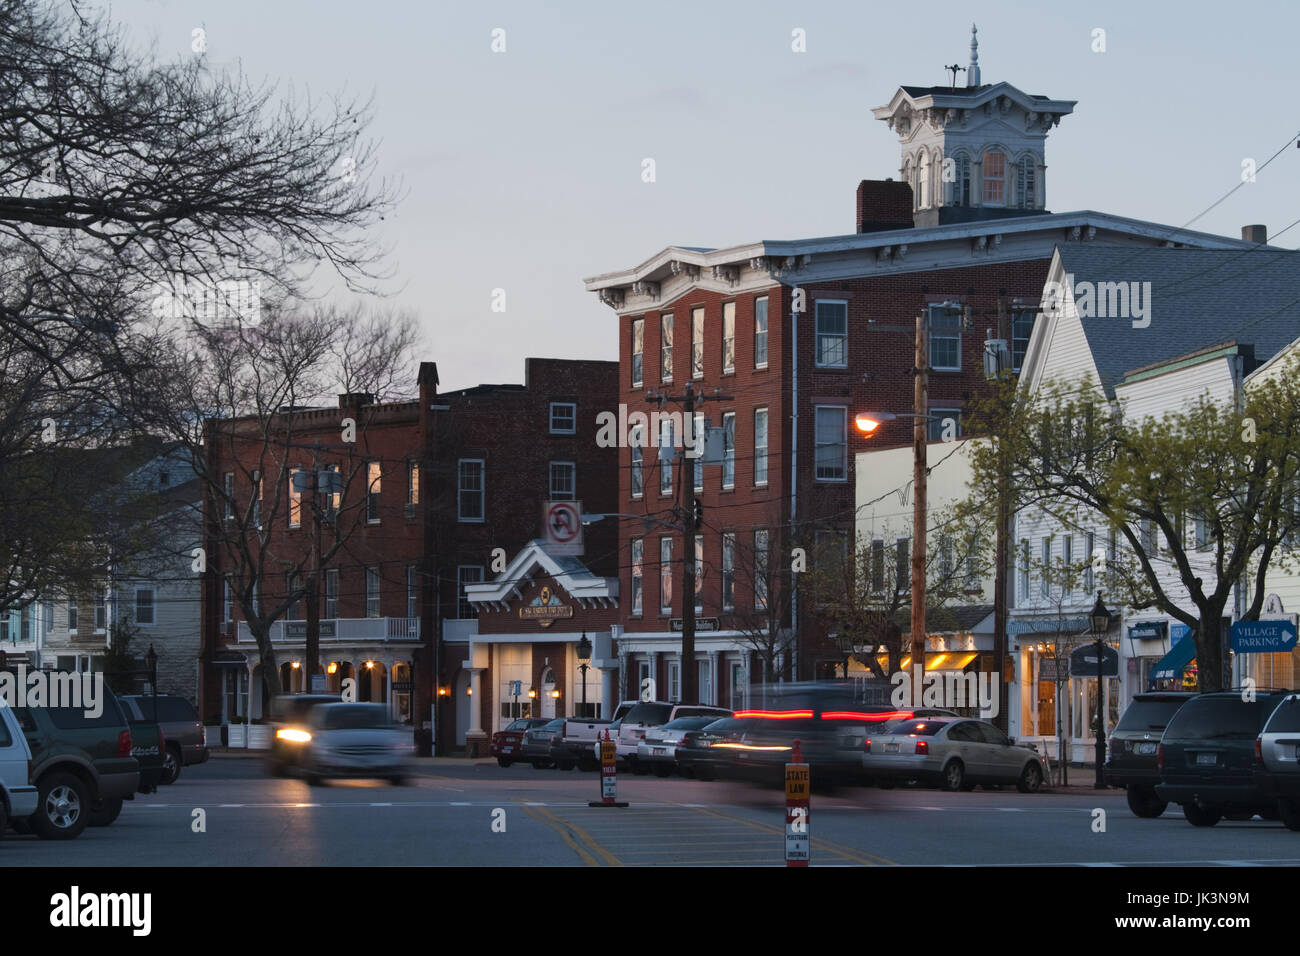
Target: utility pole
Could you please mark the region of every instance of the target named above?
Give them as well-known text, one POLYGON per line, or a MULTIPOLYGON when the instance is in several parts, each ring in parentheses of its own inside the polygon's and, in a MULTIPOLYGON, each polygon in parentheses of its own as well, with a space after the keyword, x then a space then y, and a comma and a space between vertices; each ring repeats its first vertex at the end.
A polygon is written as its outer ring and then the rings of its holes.
POLYGON ((730 401, 734 397, 720 394, 720 388, 711 396, 697 394, 692 382, 688 381, 681 397, 652 392, 647 397, 658 401, 661 407, 669 402, 683 406, 682 438, 683 450, 680 473, 680 481, 682 489, 683 513, 681 518, 682 544, 681 600, 682 608, 680 700, 685 703, 696 703, 698 696, 695 660, 695 590, 696 586, 695 563, 695 526, 696 504, 694 482, 694 459, 690 459, 690 469, 687 468, 688 457, 685 453, 685 435, 689 428, 698 455, 704 452, 699 446, 703 436, 695 434, 695 404, 710 401, 730 401))
POLYGON ((917 315, 915 339, 913 436, 913 535, 911 561, 911 611, 912 667, 914 705, 918 704, 923 686, 926 643, 926 582, 925 563, 927 544, 926 533, 927 511, 927 448, 928 332, 928 308, 922 308, 917 315))
MULTIPOLYGON (((1008 549, 1010 530, 1008 474, 1009 470, 1005 441, 998 436, 998 474, 995 552, 994 637, 994 667, 998 682, 998 709, 995 723, 1004 733, 1009 729, 1008 688, 1005 678, 1007 653, 1008 581, 1008 549)), ((1001 290, 997 302, 997 338, 1010 346, 1007 303, 1005 290, 1001 290)), ((1006 377, 1000 370, 994 381, 999 397, 1006 377)))

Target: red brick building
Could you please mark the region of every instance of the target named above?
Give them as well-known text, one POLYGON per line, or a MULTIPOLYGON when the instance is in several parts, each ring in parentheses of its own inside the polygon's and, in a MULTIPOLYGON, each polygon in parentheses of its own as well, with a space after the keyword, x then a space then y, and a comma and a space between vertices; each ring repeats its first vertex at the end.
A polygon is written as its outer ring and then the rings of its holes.
MULTIPOLYGON (((777 655, 777 671, 798 680, 827 676, 845 659, 790 597, 792 547, 816 548, 851 536, 855 509, 854 456, 867 447, 851 424, 859 411, 912 412, 915 320, 923 309, 930 315, 928 415, 957 421, 984 384, 985 337, 1003 340, 1017 368, 1030 334, 1053 249, 1069 243, 1104 243, 1141 249, 1157 245, 1246 248, 1245 242, 1095 212, 1049 213, 1045 208, 1045 135, 1075 104, 1023 93, 1007 83, 981 84, 974 59, 970 88, 902 88, 874 114, 898 133, 902 148, 901 181, 863 181, 857 188, 855 232, 846 235, 787 241, 759 241, 721 250, 670 245, 633 267, 589 278, 585 285, 613 310, 619 329, 619 397, 629 415, 662 411, 656 395, 680 396, 688 382, 699 394, 728 396, 702 408, 712 425, 725 427, 724 465, 705 465, 695 480, 705 522, 697 541, 697 613, 710 620, 696 636, 695 666, 701 703, 742 706, 745 686, 762 679, 760 651, 786 640, 796 651, 777 655), (775 610, 780 624, 756 639, 765 611, 775 610)), ((642 521, 621 520, 620 539, 623 628, 618 645, 626 694, 644 677, 655 678, 661 699, 673 699, 681 684, 679 573, 686 542, 681 532, 642 521)), ((672 523, 681 500, 682 466, 659 464, 653 424, 646 449, 620 448, 618 510, 672 523)), ((871 441, 874 449, 910 443, 911 422, 887 423, 871 441)), ((940 440, 941 421, 934 421, 930 439, 940 440)), ((681 445, 681 425, 666 437, 681 445)))

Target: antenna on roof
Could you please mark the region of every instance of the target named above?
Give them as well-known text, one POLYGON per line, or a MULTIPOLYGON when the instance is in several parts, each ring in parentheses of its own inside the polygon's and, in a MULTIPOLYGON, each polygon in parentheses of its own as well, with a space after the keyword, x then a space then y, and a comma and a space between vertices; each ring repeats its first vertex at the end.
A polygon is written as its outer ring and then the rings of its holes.
POLYGON ((944 66, 944 69, 952 73, 951 87, 955 92, 956 72, 965 72, 967 69, 956 64, 944 66))

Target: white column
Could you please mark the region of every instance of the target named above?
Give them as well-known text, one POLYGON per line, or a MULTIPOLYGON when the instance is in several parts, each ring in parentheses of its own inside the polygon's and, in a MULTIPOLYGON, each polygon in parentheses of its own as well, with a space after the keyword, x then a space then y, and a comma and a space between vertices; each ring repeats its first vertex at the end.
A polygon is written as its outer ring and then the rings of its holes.
POLYGON ((711 651, 707 654, 710 671, 710 693, 707 703, 716 706, 718 703, 718 690, 720 682, 718 667, 719 663, 719 653, 716 651, 711 651))
MULTIPOLYGON (((649 666, 649 675, 655 686, 655 692, 654 696, 656 700, 662 699, 666 689, 662 689, 658 687, 658 663, 660 654, 656 651, 651 651, 647 653, 647 658, 649 666)), ((638 698, 639 698, 640 689, 639 680, 638 681, 636 691, 638 698)))
POLYGON ((481 718, 481 682, 482 668, 471 668, 470 673, 470 699, 469 734, 482 735, 481 718))

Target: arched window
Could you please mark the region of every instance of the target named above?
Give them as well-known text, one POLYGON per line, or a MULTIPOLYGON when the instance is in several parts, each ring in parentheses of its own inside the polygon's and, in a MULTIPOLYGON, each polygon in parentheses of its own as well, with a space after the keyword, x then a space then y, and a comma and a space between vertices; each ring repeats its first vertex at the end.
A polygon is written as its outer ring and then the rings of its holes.
POLYGON ((982 199, 984 204, 1004 204, 1006 200, 1005 191, 1006 167, 1006 159, 1005 154, 999 151, 990 151, 983 154, 982 175, 983 188, 982 199))
POLYGON ((1031 155, 1027 155, 1020 160, 1018 165, 1017 186, 1017 206, 1027 209, 1035 208, 1037 204, 1036 189, 1036 158, 1031 155))
POLYGON ((951 179, 946 185, 948 189, 948 201, 950 205, 967 206, 971 205, 971 165, 969 156, 962 154, 954 155, 950 175, 951 179))
POLYGON ((923 209, 930 207, 931 181, 931 160, 929 152, 924 152, 921 157, 918 169, 918 187, 917 191, 918 207, 923 209))

